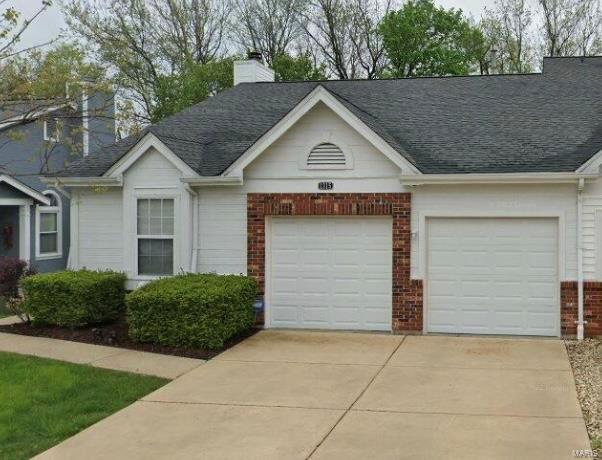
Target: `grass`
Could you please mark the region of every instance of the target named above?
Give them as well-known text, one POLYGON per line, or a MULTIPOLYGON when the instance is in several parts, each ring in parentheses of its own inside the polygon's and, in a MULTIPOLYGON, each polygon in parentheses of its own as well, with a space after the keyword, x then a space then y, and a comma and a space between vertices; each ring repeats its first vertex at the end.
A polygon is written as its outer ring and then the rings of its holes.
POLYGON ((601 451, 599 452, 602 453, 602 437, 601 437, 594 439, 592 442, 592 448, 595 450, 601 451))
POLYGON ((0 352, 0 457, 4 460, 27 459, 53 446, 167 383, 164 379, 101 369, 46 359, 0 352))

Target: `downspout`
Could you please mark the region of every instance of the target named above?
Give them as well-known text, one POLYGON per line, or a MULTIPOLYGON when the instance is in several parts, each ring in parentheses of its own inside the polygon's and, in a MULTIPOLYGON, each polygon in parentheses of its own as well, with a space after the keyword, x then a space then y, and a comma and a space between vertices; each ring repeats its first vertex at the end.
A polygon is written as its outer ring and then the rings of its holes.
POLYGON ((584 340, 584 300, 583 277, 583 245, 582 226, 583 204, 584 177, 578 180, 577 193, 577 257, 578 307, 577 334, 577 340, 584 340))
POLYGON ((193 202, 193 217, 191 239, 191 252, 190 273, 197 273, 198 247, 198 209, 199 205, 198 198, 199 200, 198 193, 192 189, 189 184, 183 184, 188 193, 192 196, 193 202))

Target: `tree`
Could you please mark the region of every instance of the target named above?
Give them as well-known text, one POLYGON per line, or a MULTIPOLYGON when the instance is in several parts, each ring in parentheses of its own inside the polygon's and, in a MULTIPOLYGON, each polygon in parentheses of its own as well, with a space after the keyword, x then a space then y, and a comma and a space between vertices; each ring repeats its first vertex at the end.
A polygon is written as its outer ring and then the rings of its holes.
POLYGON ((72 43, 62 43, 48 50, 35 49, 28 52, 5 60, 0 67, 0 91, 5 107, 9 100, 20 103, 27 101, 62 98, 66 97, 66 88, 80 85, 83 79, 97 81, 103 91, 107 89, 107 83, 105 79, 104 70, 100 65, 87 60, 85 52, 82 47, 72 43))
POLYGON ((204 100, 209 97, 233 85, 233 58, 222 59, 203 63, 189 62, 183 71, 179 75, 159 76, 156 87, 155 101, 151 115, 151 121, 156 122, 204 100))
POLYGON ((602 14, 599 0, 537 0, 541 11, 543 26, 543 51, 546 56, 568 56, 578 54, 584 55, 595 54, 599 49, 602 33, 602 14))
POLYGON ((50 42, 38 44, 26 49, 15 49, 23 34, 37 18, 41 16, 53 3, 49 0, 42 0, 40 6, 31 17, 23 19, 21 13, 13 7, 7 7, 8 0, 0 0, 0 30, 0 60, 2 60, 39 47, 49 44, 50 42))
POLYGON ((245 52, 250 50, 260 52, 267 64, 271 65, 276 57, 290 52, 292 47, 302 34, 302 28, 296 18, 299 13, 304 11, 307 0, 236 0, 236 12, 237 20, 233 29, 238 42, 242 45, 245 52))
MULTIPOLYGON (((18 117, 21 124, 49 121, 56 122, 57 129, 68 128, 69 135, 61 139, 61 145, 66 146, 72 154, 78 154, 82 152, 81 135, 84 129, 81 119, 81 113, 74 111, 70 105, 81 102, 82 89, 85 84, 87 97, 99 93, 107 94, 106 100, 102 103, 95 102, 93 115, 96 119, 111 116, 107 121, 113 123, 112 106, 112 88, 106 78, 102 67, 87 60, 84 50, 76 44, 62 43, 48 50, 36 48, 3 60, 0 67, 0 123, 18 117), (40 115, 43 111, 58 106, 65 106, 58 110, 53 110, 51 115, 40 115), (112 115, 105 115, 108 111, 112 115)), ((40 148, 31 151, 31 157, 25 160, 37 163, 38 173, 49 173, 49 167, 60 144, 52 141, 44 141, 40 148)), ((22 130, 12 129, 5 132, 0 143, 0 151, 12 144, 24 141, 22 130)), ((12 174, 13 165, 4 162, 0 165, 0 169, 12 174)), ((89 136, 95 136, 94 132, 88 132, 89 136)))
POLYGON ((532 21, 532 11, 526 0, 497 0, 493 10, 485 10, 485 16, 480 24, 486 39, 491 54, 490 73, 524 73, 533 70, 533 57, 534 45, 531 31, 532 21))
POLYGON ((108 66, 114 74, 114 80, 123 91, 123 95, 133 102, 136 118, 143 123, 150 121, 154 108, 157 85, 160 79, 185 72, 190 62, 205 63, 222 58, 225 53, 225 38, 228 28, 231 7, 229 2, 220 0, 66 0, 64 11, 67 23, 75 36, 85 41, 91 48, 97 60, 108 66))
POLYGON ((475 29, 463 15, 462 10, 446 9, 435 6, 432 0, 409 0, 399 11, 392 11, 387 14, 380 25, 380 31, 383 37, 385 51, 390 62, 388 70, 394 77, 424 76, 465 75, 479 65, 484 38, 480 32, 475 29))
POLYGON ((324 72, 324 65, 315 66, 309 53, 305 53, 296 57, 286 54, 282 54, 275 56, 272 67, 275 73, 276 81, 288 81, 311 80, 322 80, 327 78, 324 72))
POLYGON ((372 0, 310 0, 309 7, 299 15, 305 34, 306 40, 316 48, 318 54, 333 75, 340 79, 360 78, 362 77, 375 78, 385 66, 383 41, 378 34, 378 25, 382 18, 389 10, 390 1, 372 0))

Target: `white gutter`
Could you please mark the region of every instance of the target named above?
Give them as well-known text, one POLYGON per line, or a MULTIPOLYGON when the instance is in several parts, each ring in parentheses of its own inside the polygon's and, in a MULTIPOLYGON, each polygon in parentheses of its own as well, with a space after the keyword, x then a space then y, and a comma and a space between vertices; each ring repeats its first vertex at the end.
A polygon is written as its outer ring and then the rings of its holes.
POLYGON ((181 178, 181 181, 186 184, 193 186, 204 186, 227 185, 243 185, 243 178, 240 176, 200 176, 198 177, 187 177, 181 178))
POLYGON ((193 216, 191 242, 191 252, 190 273, 197 273, 197 266, 199 246, 198 245, 198 238, 199 202, 199 197, 197 192, 192 189, 189 184, 185 184, 185 188, 187 192, 191 195, 193 202, 193 216))
POLYGON ((584 300, 583 277, 583 247, 582 226, 583 204, 583 192, 585 180, 581 177, 578 182, 577 191, 577 261, 578 305, 577 335, 577 340, 584 340, 584 327, 585 323, 584 318, 584 300))
POLYGON ((121 176, 117 177, 110 177, 100 176, 98 177, 45 177, 41 178, 41 181, 49 185, 56 186, 56 184, 60 184, 61 186, 72 187, 108 186, 121 187, 123 184, 123 180, 121 176))
POLYGON ((573 183, 579 179, 596 179, 600 176, 596 174, 553 173, 498 173, 493 174, 434 174, 412 175, 400 175, 401 184, 408 185, 449 184, 472 184, 495 183, 573 183))

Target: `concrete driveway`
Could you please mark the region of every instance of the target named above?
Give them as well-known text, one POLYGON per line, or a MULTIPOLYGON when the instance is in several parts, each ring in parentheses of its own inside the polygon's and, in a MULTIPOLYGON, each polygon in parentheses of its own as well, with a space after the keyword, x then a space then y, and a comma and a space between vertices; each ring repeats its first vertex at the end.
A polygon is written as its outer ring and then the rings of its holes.
POLYGON ((196 458, 221 459, 342 459, 389 458, 484 459, 574 459, 573 450, 590 448, 564 346, 560 340, 514 339, 428 336, 396 336, 375 334, 263 331, 146 397, 41 455, 43 459, 116 458, 139 459, 159 458, 182 459, 196 458))

